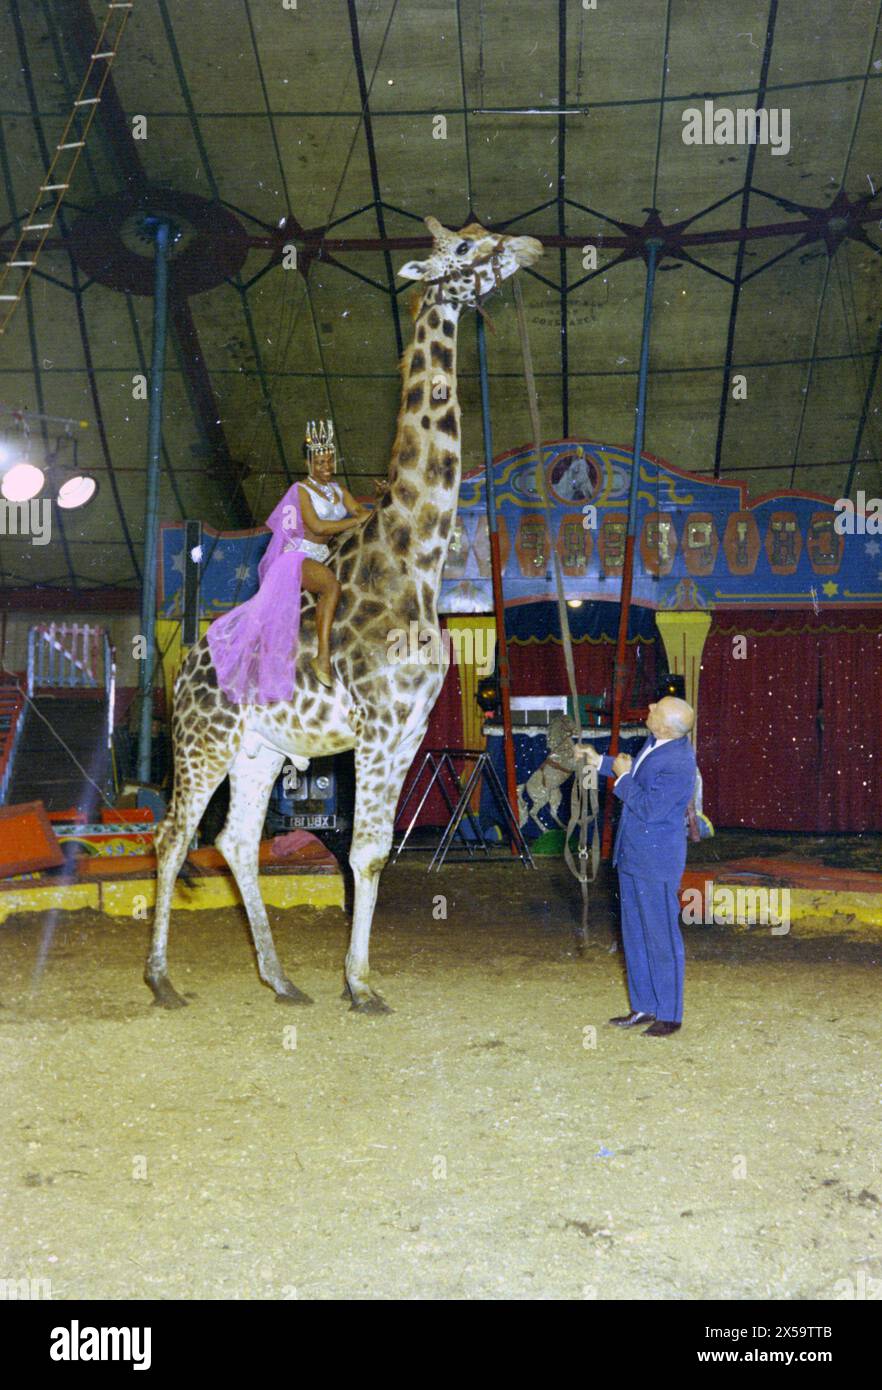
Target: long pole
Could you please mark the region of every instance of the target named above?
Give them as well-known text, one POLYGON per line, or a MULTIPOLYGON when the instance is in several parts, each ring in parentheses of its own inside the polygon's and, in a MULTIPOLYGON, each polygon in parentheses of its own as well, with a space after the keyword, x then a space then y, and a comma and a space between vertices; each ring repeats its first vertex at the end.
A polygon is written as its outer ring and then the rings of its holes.
MULTIPOLYGON (((485 498, 488 521, 497 649, 497 666, 503 722, 503 741, 508 798, 515 816, 517 816, 517 784, 510 701, 511 688, 503 598, 501 556, 493 474, 493 452, 485 332, 483 318, 477 314, 476 323, 486 485, 485 498)), ((511 853, 517 855, 515 842, 511 840, 511 853)))
MULTIPOLYGON (((659 239, 647 239, 647 276, 645 292, 636 410, 635 432, 628 506, 627 530, 621 588, 619 622, 613 678, 613 708, 609 752, 612 757, 617 753, 626 681, 626 649, 632 588, 640 467, 644 438, 649 355, 655 273, 658 252, 663 244, 659 239)), ((612 839, 613 778, 607 781, 606 811, 602 839, 602 858, 610 858, 612 839)))
POLYGON ((168 250, 171 230, 168 222, 159 220, 155 228, 155 258, 153 335, 149 403, 147 479, 141 619, 141 631, 146 647, 139 674, 140 716, 138 755, 138 780, 149 783, 151 766, 151 735, 155 657, 155 616, 160 462, 165 351, 167 338, 168 298, 168 250))

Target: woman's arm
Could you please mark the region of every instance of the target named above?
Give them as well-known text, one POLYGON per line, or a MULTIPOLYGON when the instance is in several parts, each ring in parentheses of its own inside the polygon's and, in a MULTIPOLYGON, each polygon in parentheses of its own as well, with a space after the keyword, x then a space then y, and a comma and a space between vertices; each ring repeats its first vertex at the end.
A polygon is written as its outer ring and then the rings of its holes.
POLYGON ((340 485, 340 490, 345 504, 349 513, 353 516, 360 519, 364 519, 373 514, 373 509, 365 506, 357 501, 346 488, 340 485))
POLYGON ((353 528, 359 523, 361 517, 348 517, 337 521, 323 520, 318 517, 313 506, 309 493, 309 488, 301 483, 299 487, 301 513, 305 527, 314 534, 324 537, 331 537, 353 528))

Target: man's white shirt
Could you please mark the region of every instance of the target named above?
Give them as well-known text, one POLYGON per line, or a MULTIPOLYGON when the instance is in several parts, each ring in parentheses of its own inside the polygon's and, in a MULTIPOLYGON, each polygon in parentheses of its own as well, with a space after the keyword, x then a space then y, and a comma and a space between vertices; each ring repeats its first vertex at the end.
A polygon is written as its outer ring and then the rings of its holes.
POLYGON ((637 769, 646 757, 648 757, 656 748, 673 740, 669 738, 656 738, 654 743, 645 745, 638 755, 637 759, 633 762, 629 771, 622 774, 616 779, 614 786, 617 786, 623 776, 632 775, 636 774, 637 769))

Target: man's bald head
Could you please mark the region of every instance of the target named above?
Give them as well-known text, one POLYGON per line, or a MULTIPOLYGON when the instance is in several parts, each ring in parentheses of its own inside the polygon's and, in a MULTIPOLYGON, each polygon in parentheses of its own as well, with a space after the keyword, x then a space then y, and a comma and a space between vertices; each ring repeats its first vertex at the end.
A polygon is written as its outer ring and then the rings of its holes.
POLYGON ((679 738, 689 734, 693 728, 695 716, 693 708, 686 701, 674 696, 665 696, 658 702, 649 706, 649 716, 646 722, 648 728, 658 738, 679 738))

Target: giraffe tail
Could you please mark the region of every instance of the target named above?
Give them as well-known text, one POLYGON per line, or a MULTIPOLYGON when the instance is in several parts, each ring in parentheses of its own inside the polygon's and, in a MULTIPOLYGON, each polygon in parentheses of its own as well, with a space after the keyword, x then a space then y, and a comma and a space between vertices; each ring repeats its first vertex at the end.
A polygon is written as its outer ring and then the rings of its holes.
POLYGON ((177 876, 182 882, 185 888, 189 891, 193 891, 200 886, 200 879, 187 858, 185 858, 178 872, 177 876))

